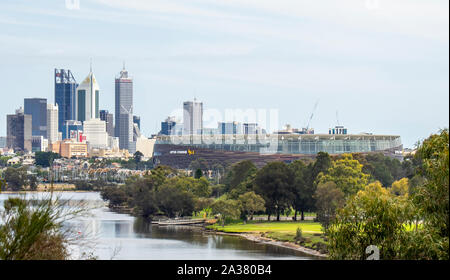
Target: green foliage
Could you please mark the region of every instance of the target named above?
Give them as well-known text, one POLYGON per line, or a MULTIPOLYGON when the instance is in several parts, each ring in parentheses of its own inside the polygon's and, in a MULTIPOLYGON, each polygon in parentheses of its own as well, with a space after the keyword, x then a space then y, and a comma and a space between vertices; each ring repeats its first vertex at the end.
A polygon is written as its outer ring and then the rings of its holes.
POLYGON ((234 189, 240 187, 241 190, 239 194, 243 194, 242 189, 245 188, 249 181, 249 177, 252 177, 256 173, 257 169, 253 162, 249 160, 245 160, 240 162, 233 165, 227 175, 225 181, 226 188, 226 192, 230 192, 234 189))
POLYGON ((104 200, 108 200, 111 207, 112 206, 120 206, 126 203, 128 198, 126 193, 123 187, 107 187, 102 190, 101 194, 101 198, 104 200))
POLYGON ((368 183, 369 175, 362 172, 363 165, 356 160, 349 154, 344 154, 341 159, 332 162, 332 166, 328 170, 326 174, 322 173, 318 175, 317 183, 334 182, 338 188, 342 190, 346 197, 356 194, 360 190, 368 183))
POLYGON ((220 219, 222 223, 222 226, 224 226, 227 219, 237 219, 240 215, 241 213, 240 208, 240 204, 238 201, 229 199, 218 199, 213 203, 211 207, 214 214, 218 214, 220 215, 220 219))
MULTIPOLYGON (((315 186, 310 179, 311 174, 309 173, 310 169, 301 161, 293 161, 289 166, 293 173, 294 181, 292 187, 292 191, 294 195, 294 198, 292 202, 292 206, 295 211, 295 215, 294 219, 297 220, 297 212, 301 210, 301 220, 304 220, 304 212, 310 210, 314 208, 314 200, 313 195, 315 190, 315 186)), ((321 165, 323 163, 318 163, 321 165)))
POLYGON ((314 197, 316 201, 317 217, 317 221, 321 223, 325 230, 327 229, 332 221, 335 219, 336 211, 340 208, 344 206, 345 202, 344 193, 338 188, 334 182, 326 182, 318 185, 314 197))
POLYGON ((139 164, 144 156, 142 153, 143 152, 137 151, 136 151, 133 156, 134 160, 136 164, 139 164))
POLYGON ((253 219, 254 212, 265 211, 265 206, 264 208, 265 203, 264 199, 259 195, 252 191, 253 192, 248 192, 243 194, 239 196, 239 200, 241 204, 241 207, 242 211, 245 215, 245 220, 247 220, 247 215, 249 215, 251 220, 253 219))
POLYGON ((406 177, 394 182, 393 181, 391 188, 389 188, 391 194, 398 196, 403 196, 408 195, 409 189, 410 189, 408 177, 407 179, 406 177))
POLYGON ((61 210, 51 198, 40 201, 32 207, 29 201, 21 198, 10 198, 4 201, 4 209, 0 211, 2 222, 0 226, 0 260, 34 260, 38 259, 61 260, 68 258, 67 241, 65 237, 59 231, 64 215, 61 210))
POLYGON ((420 172, 425 179, 424 184, 417 187, 416 191, 413 197, 414 204, 417 208, 419 217, 423 219, 422 237, 417 236, 422 239, 418 243, 421 247, 428 246, 432 249, 426 257, 434 259, 449 259, 449 138, 448 129, 444 129, 438 134, 432 135, 421 143, 417 150, 416 155, 422 162, 422 166, 420 172), (423 238, 426 238, 430 245, 425 245, 423 238))
POLYGON ((201 169, 197 169, 195 172, 194 177, 196 179, 200 179, 203 175, 203 173, 201 169))
POLYGON ((301 241, 303 237, 303 235, 302 230, 299 226, 296 231, 295 240, 297 241, 301 241))
POLYGON ((284 211, 288 209, 294 199, 294 195, 292 191, 292 186, 294 182, 294 174, 285 162, 271 162, 264 166, 262 169, 258 170, 255 180, 255 185, 256 193, 261 195, 265 201, 265 206, 269 215, 275 213, 277 216, 277 220, 279 220, 280 214, 284 211))
POLYGON ((59 154, 51 152, 36 152, 35 155, 35 164, 42 167, 48 167, 53 163, 54 159, 58 159, 62 157, 59 154))
POLYGON ((171 218, 175 217, 184 216, 189 216, 194 210, 194 196, 192 193, 177 187, 176 185, 164 184, 159 189, 156 193, 156 199, 158 203, 158 208, 164 213, 171 218))
POLYGON ((4 178, 6 181, 10 190, 14 191, 18 191, 22 190, 24 186, 28 184, 28 179, 27 170, 25 167, 17 168, 12 167, 8 167, 3 173, 4 178))
POLYGON ((371 245, 376 245, 379 249, 381 259, 398 259, 400 256, 400 246, 399 242, 405 229, 404 224, 408 217, 408 209, 405 197, 392 196, 378 181, 369 185, 348 200, 344 208, 338 211, 337 216, 333 223, 329 226, 326 232, 329 239, 329 255, 331 259, 345 259, 362 260, 366 259, 366 248, 371 245))

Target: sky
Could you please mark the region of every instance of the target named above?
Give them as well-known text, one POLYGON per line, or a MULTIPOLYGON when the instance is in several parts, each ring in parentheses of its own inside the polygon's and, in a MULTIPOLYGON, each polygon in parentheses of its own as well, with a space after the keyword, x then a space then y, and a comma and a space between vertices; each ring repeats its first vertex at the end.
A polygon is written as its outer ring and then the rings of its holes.
MULTIPOLYGON (((91 58, 93 71, 100 86, 100 107, 114 113, 114 80, 124 65, 134 79, 134 114, 141 116, 141 130, 147 137, 158 132, 162 121, 182 106, 183 102, 195 98, 202 101, 205 111, 219 112, 224 119, 226 110, 273 110, 277 112, 276 122, 280 129, 285 124, 300 128, 310 123, 317 133, 328 133, 328 129, 338 124, 346 126, 351 134, 364 133, 400 135, 405 147, 413 148, 416 142, 449 125, 449 0, 189 0, 0 0, 0 135, 6 135, 6 115, 23 105, 23 98, 42 97, 54 102, 53 72, 55 68, 70 69, 79 83, 88 75, 91 58)), ((205 126, 215 126, 210 120, 205 126)))

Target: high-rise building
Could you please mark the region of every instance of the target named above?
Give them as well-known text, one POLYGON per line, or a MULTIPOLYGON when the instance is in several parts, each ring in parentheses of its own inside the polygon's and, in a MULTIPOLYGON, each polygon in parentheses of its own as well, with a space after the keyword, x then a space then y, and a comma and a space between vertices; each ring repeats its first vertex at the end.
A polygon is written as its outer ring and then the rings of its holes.
POLYGON ((235 122, 219 122, 218 127, 219 134, 231 134, 238 135, 243 134, 243 129, 241 123, 235 122))
POLYGON ((133 116, 133 122, 135 125, 136 123, 140 131, 141 127, 141 121, 140 116, 133 116))
POLYGON ((119 75, 115 80, 115 136, 119 138, 119 145, 120 149, 130 150, 132 145, 129 144, 133 142, 133 79, 128 75, 128 71, 123 68, 119 75))
POLYGON ((101 110, 100 113, 100 119, 106 122, 106 130, 109 136, 114 137, 115 133, 114 128, 114 118, 112 113, 108 113, 110 112, 107 110, 101 110))
POLYGON ((73 120, 67 120, 63 126, 62 134, 62 138, 63 140, 66 139, 71 138, 71 132, 74 131, 78 132, 83 130, 83 127, 82 122, 73 120))
POLYGON ((32 152, 46 152, 48 148, 48 139, 47 139, 42 136, 32 136, 32 152))
POLYGON ((40 136, 47 137, 47 99, 43 98, 24 98, 24 115, 32 115, 32 136, 40 136))
POLYGON ((0 137, 0 149, 6 148, 7 146, 7 137, 0 137))
POLYGON ((59 140, 58 137, 58 118, 59 110, 58 105, 48 104, 47 105, 47 132, 46 139, 47 137, 49 143, 52 143, 59 140))
POLYGON ((32 151, 32 116, 24 114, 24 110, 21 108, 16 110, 16 114, 12 115, 7 115, 7 147, 15 150, 28 151, 32 151))
POLYGON ((100 89, 91 68, 89 74, 77 88, 77 120, 84 122, 85 121, 93 119, 100 118, 99 111, 99 95, 100 89))
POLYGON ((108 146, 108 135, 106 131, 106 122, 99 119, 91 119, 83 122, 83 135, 85 136, 88 143, 89 150, 94 149, 106 149, 108 146))
POLYGON ((70 70, 60 69, 55 69, 55 102, 58 106, 58 131, 61 132, 64 125, 67 120, 77 120, 77 115, 76 90, 78 85, 75 80, 70 70))
POLYGON ((173 130, 177 123, 175 118, 173 117, 169 117, 163 122, 161 122, 161 129, 160 134, 163 135, 171 135, 175 134, 173 130))
POLYGON ((203 102, 197 102, 194 98, 194 101, 187 101, 183 103, 183 119, 184 129, 183 133, 187 135, 200 134, 202 133, 203 125, 203 102))
POLYGON ((243 133, 246 135, 253 135, 258 133, 258 127, 257 123, 244 123, 243 126, 243 133))

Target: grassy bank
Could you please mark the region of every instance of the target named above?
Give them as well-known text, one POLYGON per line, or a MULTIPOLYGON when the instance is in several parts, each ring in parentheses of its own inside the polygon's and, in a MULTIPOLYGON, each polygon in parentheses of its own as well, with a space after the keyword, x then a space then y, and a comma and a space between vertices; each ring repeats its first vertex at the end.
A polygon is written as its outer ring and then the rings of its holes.
POLYGON ((284 221, 280 222, 274 221, 266 222, 254 221, 250 221, 245 224, 241 222, 237 223, 228 224, 223 227, 221 225, 217 224, 209 226, 206 228, 226 233, 240 233, 253 234, 279 241, 295 243, 307 248, 313 249, 321 252, 322 253, 326 253, 325 248, 327 243, 322 231, 321 226, 319 223, 311 221, 284 221), (302 229, 302 238, 296 238, 297 228, 302 229))

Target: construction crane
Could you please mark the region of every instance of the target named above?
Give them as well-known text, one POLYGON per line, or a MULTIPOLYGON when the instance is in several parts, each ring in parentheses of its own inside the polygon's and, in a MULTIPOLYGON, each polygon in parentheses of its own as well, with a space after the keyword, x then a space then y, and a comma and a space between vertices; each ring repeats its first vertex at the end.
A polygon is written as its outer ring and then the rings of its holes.
POLYGON ((337 125, 340 126, 340 124, 338 114, 338 110, 336 110, 336 115, 337 125))
POLYGON ((319 103, 319 100, 317 100, 314 106, 310 117, 307 124, 305 131, 307 132, 310 126, 310 123, 313 117, 317 107, 319 103))

